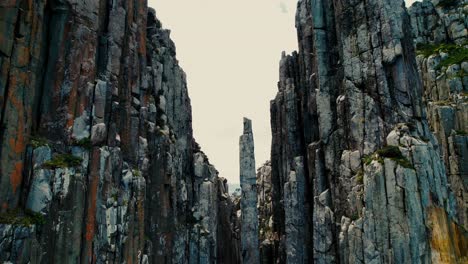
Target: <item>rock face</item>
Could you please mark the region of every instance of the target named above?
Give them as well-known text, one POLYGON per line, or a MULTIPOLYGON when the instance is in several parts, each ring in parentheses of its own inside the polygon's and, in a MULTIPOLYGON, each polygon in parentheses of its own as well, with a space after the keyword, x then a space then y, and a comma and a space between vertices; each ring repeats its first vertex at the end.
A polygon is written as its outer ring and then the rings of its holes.
POLYGON ((242 263, 259 263, 260 259, 259 255, 258 222, 257 195, 257 186, 255 168, 254 143, 251 120, 244 118, 244 129, 243 134, 240 138, 240 177, 242 193, 241 202, 241 245, 242 263))
POLYGON ((217 246, 218 251, 216 263, 234 264, 241 263, 240 234, 240 220, 237 213, 240 208, 238 201, 229 197, 227 181, 225 179, 219 178, 220 182, 218 192, 220 198, 220 202, 218 202, 218 214, 219 218, 217 226, 218 228, 217 235, 218 233, 217 246))
POLYGON ((0 146, 0 261, 15 263, 215 263, 228 247, 233 250, 226 263, 237 263, 239 243, 233 209, 226 189, 226 182, 218 177, 218 173, 201 151, 192 136, 191 109, 184 73, 178 65, 174 43, 169 38, 169 31, 162 29, 160 22, 144 0, 88 1, 61 0, 31 1, 10 0, 0 2, 0 107, 1 111, 0 146), (219 248, 221 237, 225 244, 219 248))
POLYGON ((272 193, 271 170, 271 162, 268 161, 257 170, 257 186, 259 230, 259 241, 261 241, 260 248, 260 257, 263 263, 272 263, 273 259, 271 258, 272 252, 274 248, 274 244, 278 242, 278 239, 275 233, 272 232, 273 228, 273 214, 272 193))
POLYGON ((468 1, 455 1, 451 2, 435 1, 427 1, 415 3, 409 10, 418 55, 417 60, 424 89, 424 101, 427 107, 429 124, 439 143, 441 152, 448 174, 448 181, 455 195, 458 209, 457 215, 458 223, 468 227, 468 83, 468 61, 467 57, 468 51, 468 19, 466 15, 468 11, 468 1))
MULTIPOLYGON (((271 104, 272 147, 271 162, 273 232, 278 238, 268 255, 262 254, 262 258, 273 259, 275 263, 463 263, 468 261, 467 234, 463 227, 464 217, 467 208, 465 195, 467 175, 462 173, 466 160, 466 137, 454 131, 466 125, 463 78, 441 82, 440 74, 427 69, 431 59, 416 58, 412 26, 419 25, 415 33, 417 43, 437 43, 445 41, 462 44, 466 35, 466 1, 456 1, 456 5, 444 6, 450 1, 416 4, 422 6, 410 17, 402 0, 340 1, 323 0, 317 1, 303 0, 298 3, 296 26, 298 31, 299 51, 289 55, 283 54, 280 64, 279 92, 271 104), (431 110, 429 93, 453 95, 458 101, 448 108, 436 111, 451 111, 449 121, 443 121, 431 110)), ((441 68, 442 71, 458 72, 463 63, 459 63, 458 69, 441 68)))

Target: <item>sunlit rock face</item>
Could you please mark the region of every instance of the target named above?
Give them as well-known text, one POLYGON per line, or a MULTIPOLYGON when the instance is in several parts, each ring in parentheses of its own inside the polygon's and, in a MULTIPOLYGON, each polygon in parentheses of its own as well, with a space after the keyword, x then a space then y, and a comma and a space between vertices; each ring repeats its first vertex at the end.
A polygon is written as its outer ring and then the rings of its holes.
POLYGON ((143 0, 91 1, 54 0, 25 1, 13 0, 0 2, 0 102, 1 116, 0 139, 0 261, 7 263, 216 263, 220 253, 219 238, 230 237, 223 244, 234 251, 230 263, 238 263, 238 231, 234 228, 220 228, 219 223, 230 227, 235 213, 227 194, 226 184, 199 148, 192 136, 191 109, 184 71, 177 65, 175 45, 155 15, 143 0))
MULTIPOLYGON (((268 254, 260 255, 277 263, 460 263, 468 261, 465 224, 467 206, 466 201, 466 145, 464 100, 465 90, 463 68, 466 57, 460 62, 441 52, 428 58, 419 57, 421 44, 417 50, 415 43, 453 43, 459 53, 465 52, 466 24, 466 2, 434 1, 415 4, 410 10, 410 16, 402 0, 342 1, 319 1, 303 0, 298 3, 296 26, 298 31, 299 51, 289 55, 283 54, 280 64, 280 77, 277 96, 271 103, 272 149, 271 164, 272 204, 272 231, 274 241, 268 254), (439 108, 433 107, 434 95, 455 98, 439 108), (430 70, 444 60, 458 64, 430 70)), ((261 243, 269 240, 261 236, 261 243)))

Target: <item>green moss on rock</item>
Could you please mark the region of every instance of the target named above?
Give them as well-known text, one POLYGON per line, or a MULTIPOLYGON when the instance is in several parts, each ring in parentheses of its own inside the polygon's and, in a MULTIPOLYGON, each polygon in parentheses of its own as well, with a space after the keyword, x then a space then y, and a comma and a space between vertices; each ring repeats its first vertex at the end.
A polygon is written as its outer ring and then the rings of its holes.
POLYGON ((90 138, 84 138, 80 140, 75 142, 75 145, 83 148, 87 150, 93 149, 92 148, 93 146, 91 141, 90 138))
POLYGON ((44 146, 48 146, 48 142, 47 139, 40 137, 36 136, 32 136, 30 140, 30 145, 34 148, 38 148, 44 146))
POLYGON ((79 157, 74 156, 70 154, 59 154, 61 155, 56 155, 52 160, 46 161, 43 165, 44 168, 51 169, 62 168, 75 167, 80 166, 83 160, 79 157))
POLYGON ((17 226, 22 226, 29 227, 33 225, 41 225, 45 224, 45 219, 43 215, 29 210, 24 210, 17 208, 18 209, 9 210, 3 213, 0 213, 0 224, 5 224, 17 226))
POLYGON ((384 158, 388 158, 394 161, 399 165, 405 168, 407 168, 414 169, 414 168, 410 161, 404 156, 403 155, 400 150, 399 147, 395 146, 387 146, 380 149, 378 150, 373 154, 366 156, 363 157, 363 160, 364 164, 368 165, 372 164, 370 163, 375 160, 382 164, 384 163, 384 158))
POLYGON ((460 45, 455 44, 451 43, 433 44, 421 44, 421 43, 417 45, 417 54, 422 55, 426 58, 434 54, 437 54, 441 52, 447 53, 448 57, 440 62, 436 69, 441 69, 442 67, 446 67, 455 64, 460 64, 465 61, 468 61, 468 49, 464 47, 467 43, 460 45))

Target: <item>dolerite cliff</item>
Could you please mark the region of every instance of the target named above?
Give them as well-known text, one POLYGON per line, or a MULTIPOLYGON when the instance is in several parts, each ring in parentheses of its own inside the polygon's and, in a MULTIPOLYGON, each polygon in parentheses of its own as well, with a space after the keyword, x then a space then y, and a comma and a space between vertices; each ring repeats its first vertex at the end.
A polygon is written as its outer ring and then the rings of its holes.
POLYGON ((241 249, 242 263, 247 263, 258 264, 260 260, 259 253, 259 231, 258 226, 257 191, 257 187, 255 167, 254 142, 251 120, 244 118, 243 123, 243 133, 240 137, 239 144, 240 177, 242 193, 240 202, 241 216, 241 249))
POLYGON ((424 89, 423 99, 427 107, 429 123, 437 138, 448 174, 448 181, 455 195, 459 209, 457 218, 460 224, 468 227, 468 28, 468 1, 427 1, 417 2, 409 9, 415 42, 417 49, 417 58, 424 89))
MULTIPOLYGON (((466 126, 466 48, 466 1, 424 1, 413 6, 410 17, 403 0, 355 0, 351 1, 301 0, 298 4, 296 26, 298 31, 299 51, 289 55, 283 54, 280 65, 279 92, 271 104, 272 148, 271 152, 272 224, 269 237, 261 236, 262 244, 272 249, 262 252, 261 257, 279 263, 468 263, 468 235, 463 226, 466 222, 467 145, 466 126)), ((265 221, 261 220, 261 230, 265 228, 265 221)), ((260 209, 261 215, 269 210, 260 209)))
POLYGON ((226 253, 227 249, 239 249, 235 211, 229 199, 226 183, 201 151, 192 136, 191 109, 184 73, 178 65, 174 44, 144 0, 93 1, 55 0, 48 1, 9 0, 0 2, 0 102, 1 116, 0 139, 0 261, 11 263, 215 263, 219 255, 223 255, 224 263, 238 263, 239 255, 226 253))

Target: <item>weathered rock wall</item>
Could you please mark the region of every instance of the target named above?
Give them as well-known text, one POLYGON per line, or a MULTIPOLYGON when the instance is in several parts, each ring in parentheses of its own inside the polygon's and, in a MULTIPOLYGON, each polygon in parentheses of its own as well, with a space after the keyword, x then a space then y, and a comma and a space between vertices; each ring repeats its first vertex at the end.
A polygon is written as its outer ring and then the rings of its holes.
POLYGON ((257 202, 257 187, 255 167, 254 142, 251 120, 244 118, 243 123, 243 133, 240 137, 239 141, 240 161, 240 177, 242 193, 240 202, 241 216, 241 249, 242 263, 249 263, 256 264, 260 262, 259 251, 259 224, 257 202))
POLYGON ((273 232, 279 236, 270 257, 278 263, 438 263, 467 261, 467 234, 461 226, 458 218, 460 210, 466 210, 466 205, 458 203, 445 166, 443 152, 431 130, 436 122, 428 122, 424 94, 426 89, 418 71, 410 19, 403 1, 386 0, 354 1, 303 0, 298 3, 296 26, 298 30, 299 52, 282 56, 278 94, 271 103, 272 147, 271 159, 273 194, 273 232))
MULTIPOLYGON (((0 102, 1 116, 0 139, 0 260, 16 263, 216 263, 219 238, 229 237, 234 249, 239 240, 230 229, 223 229, 217 224, 231 221, 232 210, 221 187, 226 186, 218 177, 218 173, 200 150, 192 136, 191 109, 184 72, 178 65, 174 43, 169 39, 170 31, 162 29, 153 9, 148 9, 146 0, 88 1, 60 0, 44 1, 10 0, 0 2, 0 102)), ((231 258, 234 263, 240 258, 234 254, 231 258)))
POLYGON ((275 233, 273 233, 273 210, 272 195, 271 166, 271 162, 268 161, 260 167, 257 171, 257 179, 256 181, 257 185, 258 209, 259 229, 260 253, 260 258, 262 261, 261 263, 273 263, 272 253, 275 245, 279 240, 275 233))
POLYGON ((437 138, 442 156, 447 170, 449 183, 456 197, 458 210, 457 215, 458 223, 468 227, 468 94, 468 19, 466 15, 468 11, 468 1, 426 1, 413 4, 409 10, 418 55, 417 60, 424 89, 424 101, 427 107, 429 125, 437 138))

